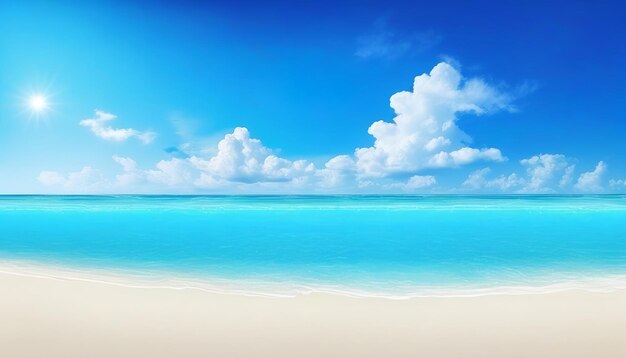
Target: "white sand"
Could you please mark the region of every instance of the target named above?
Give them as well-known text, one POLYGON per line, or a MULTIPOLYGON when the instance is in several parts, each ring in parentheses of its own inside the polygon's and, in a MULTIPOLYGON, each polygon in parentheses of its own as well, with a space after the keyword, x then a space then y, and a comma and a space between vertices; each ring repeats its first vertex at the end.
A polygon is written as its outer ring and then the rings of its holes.
POLYGON ((609 293, 593 293, 578 291, 532 295, 497 295, 469 298, 417 298, 406 300, 355 298, 324 294, 315 294, 293 298, 250 297, 209 293, 196 290, 121 287, 102 283, 60 280, 0 274, 0 357, 465 357, 626 357, 626 290, 609 293))

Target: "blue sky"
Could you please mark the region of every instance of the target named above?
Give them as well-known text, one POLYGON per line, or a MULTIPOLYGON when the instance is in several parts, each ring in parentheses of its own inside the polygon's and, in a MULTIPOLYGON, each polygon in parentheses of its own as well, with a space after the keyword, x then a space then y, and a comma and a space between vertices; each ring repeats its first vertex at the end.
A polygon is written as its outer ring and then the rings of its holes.
POLYGON ((485 2, 449 1, 425 2, 147 2, 110 2, 17 1, 0 4, 0 193, 270 193, 315 192, 472 193, 625 192, 626 83, 624 6, 619 2, 485 2), (49 105, 38 113, 28 106, 30 98, 43 94, 49 105))

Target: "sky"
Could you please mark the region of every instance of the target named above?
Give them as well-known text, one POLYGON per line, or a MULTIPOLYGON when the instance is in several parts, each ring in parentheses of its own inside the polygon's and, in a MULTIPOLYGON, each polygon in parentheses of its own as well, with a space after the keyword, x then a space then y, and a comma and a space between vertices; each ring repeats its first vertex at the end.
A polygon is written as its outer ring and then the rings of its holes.
POLYGON ((626 66, 622 65, 626 54, 626 5, 619 1, 331 1, 173 1, 85 1, 6 1, 0 4, 0 194, 190 193, 224 194, 327 193, 626 193, 626 66))

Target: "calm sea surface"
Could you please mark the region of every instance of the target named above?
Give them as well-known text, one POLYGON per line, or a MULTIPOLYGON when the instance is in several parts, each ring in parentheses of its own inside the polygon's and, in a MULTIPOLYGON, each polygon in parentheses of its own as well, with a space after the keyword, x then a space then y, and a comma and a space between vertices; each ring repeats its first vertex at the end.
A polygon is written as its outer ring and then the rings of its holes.
POLYGON ((626 276, 626 196, 0 196, 0 261, 7 263, 23 262, 88 271, 127 272, 153 279, 240 282, 270 290, 290 290, 307 288, 395 295, 412 294, 424 290, 529 286, 626 276))

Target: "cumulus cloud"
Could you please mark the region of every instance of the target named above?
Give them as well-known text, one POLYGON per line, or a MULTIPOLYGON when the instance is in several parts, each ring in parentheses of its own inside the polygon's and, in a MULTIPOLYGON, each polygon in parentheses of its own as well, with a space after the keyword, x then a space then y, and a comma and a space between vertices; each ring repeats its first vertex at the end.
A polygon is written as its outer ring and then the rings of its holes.
POLYGON ((248 129, 243 127, 237 127, 233 132, 226 135, 218 144, 218 151, 212 158, 204 159, 193 155, 188 161, 206 176, 210 176, 215 180, 226 180, 236 182, 249 183, 258 182, 289 181, 299 177, 313 175, 316 169, 314 164, 304 160, 291 161, 277 156, 272 150, 264 146, 259 139, 251 138, 248 129))
POLYGON ((404 187, 407 190, 412 190, 424 188, 432 186, 437 183, 435 176, 422 176, 417 175, 410 177, 404 187))
MULTIPOLYGON (((501 162, 507 159, 498 148, 471 145, 472 138, 457 126, 458 117, 462 114, 482 115, 502 110, 512 110, 511 97, 480 79, 464 77, 451 65, 442 61, 429 72, 415 77, 412 90, 395 93, 389 101, 396 115, 390 122, 376 121, 367 130, 374 138, 373 146, 355 149, 352 155, 338 155, 318 166, 306 159, 293 160, 283 157, 251 135, 246 127, 238 127, 217 140, 211 140, 212 145, 198 145, 192 150, 186 145, 167 148, 172 157, 145 169, 140 168, 133 158, 114 155, 113 160, 120 165, 120 173, 110 180, 106 180, 94 169, 87 167, 78 172, 65 174, 48 171, 39 174, 40 183, 67 188, 78 186, 94 188, 98 186, 104 191, 124 191, 123 188, 139 188, 140 192, 152 187, 162 192, 164 188, 182 191, 225 189, 236 191, 256 190, 260 192, 272 190, 279 192, 355 192, 412 191, 434 187, 438 181, 433 175, 426 175, 428 170, 459 167, 478 162, 501 162)), ((575 167, 561 154, 541 154, 519 162, 525 169, 525 175, 513 174, 488 178, 491 169, 486 168, 471 172, 462 187, 471 190, 488 189, 523 192, 546 192, 557 183, 563 188, 571 185, 575 167)), ((88 127, 99 137, 110 140, 123 141, 133 137, 148 143, 155 135, 129 128, 120 130, 110 126, 116 116, 97 110, 95 118, 81 121, 81 125, 88 127)), ((186 125, 183 130, 185 143, 195 142, 186 125)), ((594 180, 578 178, 583 186, 594 180)))
POLYGON ((185 160, 174 158, 170 160, 160 160, 153 169, 144 170, 139 168, 135 160, 129 157, 113 156, 113 161, 120 165, 122 171, 113 178, 107 178, 100 171, 89 166, 84 167, 78 171, 66 173, 62 173, 55 171, 41 171, 37 179, 43 185, 65 193, 113 193, 136 192, 162 192, 163 186, 174 190, 178 185, 184 189, 190 189, 193 176, 193 167, 185 160))
POLYGON ((601 183, 602 177, 606 169, 606 164, 602 161, 598 162, 598 163, 593 171, 585 172, 580 175, 575 185, 575 189, 582 191, 600 191, 604 189, 601 183))
POLYGON ((139 182, 143 179, 143 172, 137 168, 137 163, 132 159, 127 157, 113 156, 113 160, 117 163, 122 166, 123 172, 116 176, 116 182, 121 186, 125 186, 135 184, 139 182))
POLYGON ((575 170, 575 166, 563 154, 539 154, 520 161, 521 165, 525 168, 525 176, 514 173, 493 178, 487 178, 492 169, 484 168, 471 172, 463 184, 463 188, 473 190, 493 189, 505 192, 530 193, 542 193, 565 192, 575 190, 588 192, 599 191, 603 189, 601 183, 602 176, 606 169, 605 163, 601 161, 593 171, 582 173, 575 184, 571 185, 575 170))
POLYGON ((389 101, 396 114, 392 122, 378 121, 371 125, 367 131, 375 138, 374 146, 356 149, 355 153, 357 170, 361 177, 382 177, 399 172, 416 172, 421 169, 433 167, 455 167, 481 160, 488 161, 502 161, 506 159, 497 148, 474 148, 467 145, 473 140, 457 126, 458 114, 465 113, 480 115, 501 110, 512 109, 509 96, 479 79, 464 79, 458 70, 449 64, 442 61, 429 72, 415 77, 412 91, 405 91, 394 94, 389 101))
POLYGON ((526 171, 528 178, 527 184, 522 191, 538 193, 554 191, 555 182, 559 182, 559 187, 564 188, 568 185, 572 178, 575 165, 571 164, 565 156, 561 154, 541 154, 522 160, 519 162, 526 167, 526 171))
POLYGON ((470 173, 466 180, 463 182, 463 186, 470 189, 496 189, 500 191, 509 191, 522 186, 526 183, 525 179, 520 177, 515 172, 507 176, 501 175, 493 179, 487 179, 485 176, 491 172, 491 168, 483 168, 470 173))
POLYGON ((458 150, 450 152, 440 152, 433 156, 428 162, 431 167, 455 167, 465 165, 480 160, 500 162, 506 160, 502 155, 499 149, 494 148, 480 149, 465 147, 458 150))
POLYGON ((113 128, 110 124, 110 122, 115 120, 118 116, 96 109, 94 118, 85 119, 79 122, 80 125, 88 128, 97 136, 103 139, 108 140, 122 142, 132 137, 136 138, 145 144, 149 144, 155 139, 156 135, 153 131, 141 131, 131 128, 113 128))
POLYGON ((144 172, 147 180, 152 183, 163 184, 169 186, 179 186, 187 184, 193 179, 192 169, 187 160, 177 158, 173 158, 169 160, 162 160, 157 163, 155 169, 151 169, 144 172))
POLYGON ((463 182, 462 186, 472 189, 481 189, 486 186, 487 178, 486 180, 485 175, 491 171, 490 168, 484 168, 472 172, 468 175, 467 179, 463 182))
POLYGON ((58 187, 70 192, 82 192, 88 189, 97 192, 122 192, 131 187, 143 192, 164 187, 192 191, 196 189, 231 188, 260 184, 259 188, 272 188, 263 183, 272 183, 281 184, 278 188, 287 190, 291 187, 320 186, 322 181, 329 180, 330 173, 337 173, 337 177, 342 176, 353 159, 346 157, 338 157, 328 162, 324 173, 316 169, 314 164, 305 160, 292 161, 280 157, 272 150, 264 146, 259 139, 251 138, 247 128, 239 127, 227 135, 219 142, 217 152, 208 158, 193 156, 186 158, 173 158, 157 162, 153 169, 140 169, 135 160, 129 157, 113 156, 112 158, 121 168, 121 172, 112 180, 105 180, 99 176, 96 181, 94 169, 86 167, 79 172, 64 174, 52 171, 40 172, 39 181, 46 186, 58 187))
POLYGON ((345 185, 349 182, 353 181, 356 168, 354 160, 349 155, 339 155, 329 160, 325 163, 324 168, 318 169, 315 174, 318 179, 319 177, 319 185, 324 188, 337 188, 345 185))

